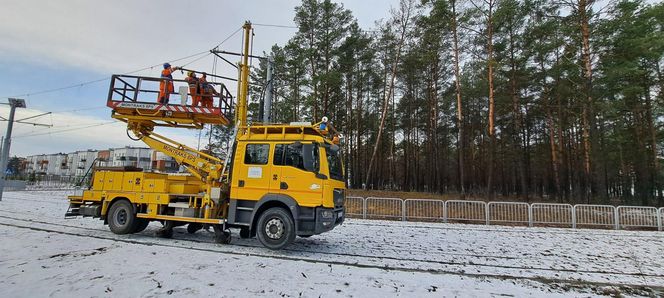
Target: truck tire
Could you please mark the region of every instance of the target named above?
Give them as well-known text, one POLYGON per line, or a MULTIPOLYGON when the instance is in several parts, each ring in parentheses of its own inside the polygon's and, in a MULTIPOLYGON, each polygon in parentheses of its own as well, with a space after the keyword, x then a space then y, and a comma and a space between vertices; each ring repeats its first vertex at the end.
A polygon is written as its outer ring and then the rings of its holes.
POLYGON ((151 222, 147 219, 143 218, 136 218, 136 222, 135 229, 133 232, 134 233, 139 233, 145 230, 149 224, 151 222))
POLYGON ((256 229, 258 240, 266 247, 273 250, 278 250, 283 248, 294 241, 296 234, 294 221, 288 211, 279 207, 273 207, 266 210, 260 215, 256 229))
POLYGON ((107 220, 111 231, 116 234, 128 234, 133 233, 136 229, 136 217, 133 206, 129 201, 124 200, 120 200, 113 203, 108 213, 107 220))

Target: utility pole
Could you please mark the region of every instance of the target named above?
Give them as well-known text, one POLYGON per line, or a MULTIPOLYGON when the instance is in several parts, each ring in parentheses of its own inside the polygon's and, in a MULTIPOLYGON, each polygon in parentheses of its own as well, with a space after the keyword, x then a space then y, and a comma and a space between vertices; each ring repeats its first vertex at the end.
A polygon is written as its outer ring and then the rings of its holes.
POLYGON ((7 125, 7 130, 3 141, 2 150, 0 158, 0 201, 2 200, 2 196, 6 179, 6 171, 10 149, 11 135, 13 127, 15 112, 15 108, 26 108, 25 100, 21 99, 13 98, 9 98, 10 112, 7 125))
POLYGON ((267 77, 266 92, 263 109, 263 123, 269 123, 272 121, 271 114, 271 108, 273 97, 274 88, 273 79, 273 58, 271 55, 267 60, 267 77))

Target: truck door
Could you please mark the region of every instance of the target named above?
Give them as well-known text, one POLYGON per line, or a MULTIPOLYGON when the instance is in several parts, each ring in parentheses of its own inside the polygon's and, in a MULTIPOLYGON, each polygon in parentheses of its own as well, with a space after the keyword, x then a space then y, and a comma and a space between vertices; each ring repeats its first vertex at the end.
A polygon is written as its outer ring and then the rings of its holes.
POLYGON ((269 192, 272 179, 271 165, 269 165, 270 149, 270 144, 264 143, 249 143, 245 144, 239 144, 234 165, 233 174, 232 188, 237 191, 232 197, 245 200, 260 200, 263 196, 269 192))
POLYGON ((318 178, 317 175, 320 166, 318 145, 310 143, 302 143, 297 142, 285 144, 275 144, 275 150, 274 169, 280 169, 280 175, 273 185, 276 187, 276 182, 278 181, 279 192, 288 195, 297 201, 299 205, 312 207, 321 205, 322 199, 322 194, 323 188, 322 179, 318 178), (283 155, 281 158, 279 154, 283 155))

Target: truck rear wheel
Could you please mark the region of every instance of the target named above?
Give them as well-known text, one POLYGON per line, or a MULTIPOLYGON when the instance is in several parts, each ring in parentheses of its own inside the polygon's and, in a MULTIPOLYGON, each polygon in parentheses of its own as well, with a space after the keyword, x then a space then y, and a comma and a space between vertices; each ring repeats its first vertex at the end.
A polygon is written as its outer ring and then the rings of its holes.
POLYGON ((132 205, 129 201, 124 200, 120 200, 113 203, 108 213, 108 217, 107 218, 110 230, 116 234, 128 234, 133 233, 136 229, 136 216, 134 213, 134 209, 132 205))
POLYGON ((258 220, 258 224, 256 228, 258 240, 267 248, 275 250, 281 249, 294 241, 296 234, 294 221, 288 211, 279 207, 273 207, 264 211, 260 216, 258 220))

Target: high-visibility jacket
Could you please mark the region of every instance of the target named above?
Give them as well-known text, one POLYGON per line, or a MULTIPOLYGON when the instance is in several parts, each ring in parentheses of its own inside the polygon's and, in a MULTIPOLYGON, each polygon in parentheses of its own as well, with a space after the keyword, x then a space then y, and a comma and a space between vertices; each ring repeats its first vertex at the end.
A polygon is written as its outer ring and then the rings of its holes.
POLYGON ((192 97, 192 105, 194 106, 198 106, 200 101, 200 87, 199 80, 195 77, 189 77, 189 76, 184 80, 188 83, 189 89, 189 93, 192 97))
POLYGON ((199 80, 201 95, 202 93, 201 99, 201 103, 203 107, 212 108, 213 106, 213 95, 215 91, 212 85, 208 83, 206 79, 202 76, 199 80))
MULTIPOLYGON (((159 96, 158 101, 161 103, 168 103, 168 101, 170 94, 174 92, 174 86, 172 81, 168 80, 161 80, 160 83, 159 92, 159 96)), ((161 78, 170 79, 172 79, 172 68, 166 68, 168 69, 164 69, 161 73, 161 78)))

